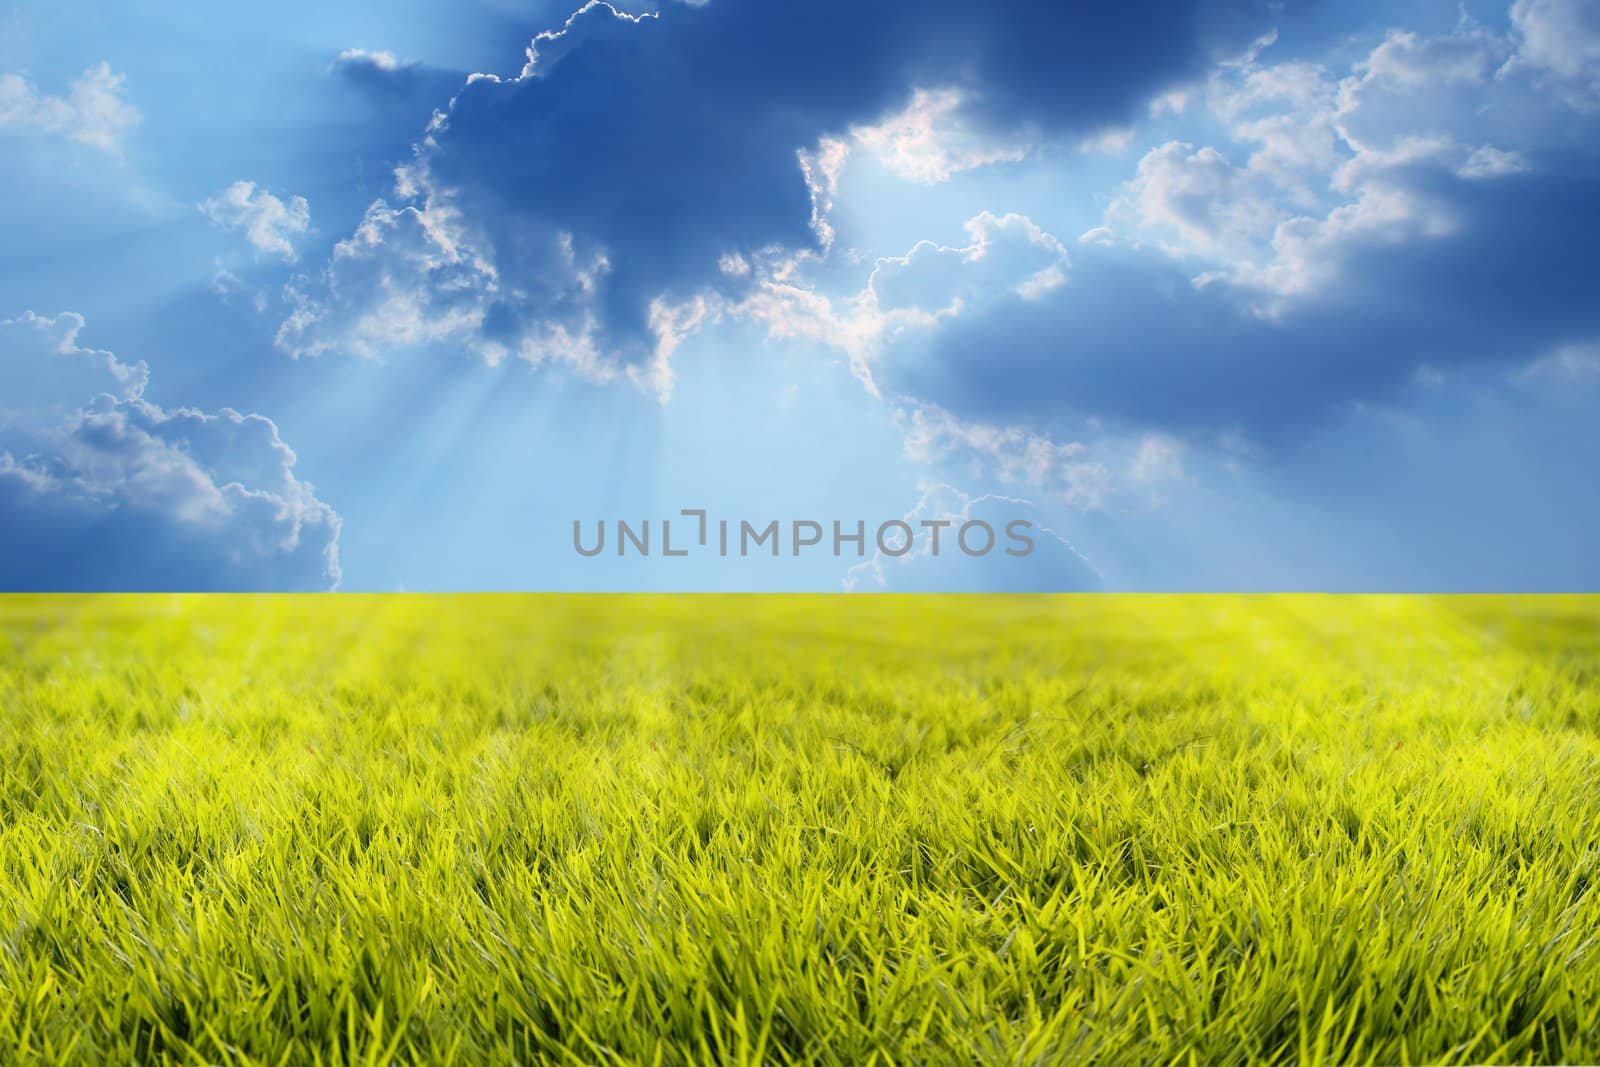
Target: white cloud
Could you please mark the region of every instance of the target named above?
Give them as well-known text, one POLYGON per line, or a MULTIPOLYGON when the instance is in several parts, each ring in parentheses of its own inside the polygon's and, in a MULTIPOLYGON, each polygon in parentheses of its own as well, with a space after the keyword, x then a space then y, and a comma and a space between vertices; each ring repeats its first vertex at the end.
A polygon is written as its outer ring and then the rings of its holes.
POLYGON ((1250 151, 1245 167, 1254 175, 1290 191, 1313 175, 1325 173, 1339 163, 1340 149, 1336 105, 1338 87, 1322 65, 1298 60, 1262 67, 1253 60, 1247 64, 1223 67, 1211 76, 1206 95, 1207 105, 1227 126, 1231 139, 1250 151))
POLYGON ((1519 152, 1507 151, 1486 145, 1475 150, 1457 170, 1458 176, 1469 179, 1487 179, 1530 171, 1530 166, 1519 152))
POLYGON ((350 48, 340 52, 335 61, 335 66, 341 69, 364 68, 388 74, 397 73, 413 64, 403 63, 391 52, 385 50, 371 51, 359 48, 350 48))
POLYGON ((1120 126, 1103 129, 1081 140, 1079 146, 1082 151, 1115 156, 1123 153, 1132 142, 1137 130, 1130 126, 1120 126))
POLYGON ((1099 243, 1118 236, 1153 242, 1175 257, 1197 261, 1196 283, 1224 282, 1263 293, 1262 312, 1277 313, 1287 299, 1315 292, 1338 275, 1344 250, 1358 243, 1397 243, 1455 233, 1457 221, 1439 198, 1411 177, 1418 168, 1438 168, 1475 181, 1532 171, 1529 156, 1512 145, 1483 143, 1486 129, 1497 138, 1517 139, 1520 116, 1535 108, 1522 87, 1496 77, 1512 48, 1510 40, 1464 19, 1453 31, 1433 37, 1392 30, 1342 77, 1310 60, 1264 61, 1273 39, 1265 37, 1243 56, 1216 68, 1205 85, 1204 104, 1227 133, 1217 146, 1171 141, 1149 151, 1107 209, 1103 227, 1089 231, 1099 243))
POLYGON ((1031 149, 1029 137, 1001 137, 974 124, 963 110, 965 96, 959 89, 918 89, 905 108, 869 126, 858 126, 852 131, 854 139, 896 174, 916 182, 935 183, 948 181, 954 174, 991 164, 1024 160, 1031 149))
POLYGON ((260 252, 276 255, 289 262, 297 260, 294 241, 308 232, 310 225, 310 211, 308 201, 302 196, 291 196, 285 201, 252 182, 240 180, 197 205, 200 211, 215 224, 226 229, 242 231, 250 244, 260 252))
MULTIPOLYGON (((417 205, 394 208, 381 199, 370 206, 356 233, 336 245, 317 298, 309 295, 303 278, 289 285, 285 295, 295 309, 277 333, 278 346, 293 356, 318 355, 337 349, 365 358, 375 358, 388 348, 475 335, 486 314, 486 298, 497 292, 500 281, 493 265, 477 252, 452 202, 431 192, 417 205)), ((409 175, 402 169, 398 183, 404 193, 413 187, 409 175)), ((484 353, 493 362, 504 353, 484 353)))
POLYGON ((148 382, 148 368, 143 362, 124 364, 111 352, 86 348, 77 343, 85 322, 81 316, 67 312, 50 319, 28 312, 15 319, 0 320, 0 334, 6 341, 0 349, 0 422, 12 424, 42 420, 55 421, 103 394, 120 402, 140 399, 148 382))
POLYGON ((1126 183, 1107 221, 1113 224, 1129 219, 1139 231, 1158 236, 1162 245, 1174 254, 1237 262, 1248 259, 1269 239, 1284 215, 1278 201, 1245 168, 1235 165, 1213 147, 1200 147, 1184 142, 1170 142, 1148 152, 1139 162, 1135 177, 1126 183))
POLYGON ((849 151, 849 144, 840 138, 823 138, 813 151, 800 150, 795 154, 812 200, 810 225, 825 250, 832 245, 834 232, 828 219, 833 207, 833 200, 849 151))
POLYGON ((449 190, 436 187, 422 166, 397 170, 397 195, 414 202, 396 208, 381 200, 371 206, 356 233, 338 244, 316 287, 301 277, 285 291, 294 311, 277 332, 278 347, 296 357, 339 351, 374 359, 391 349, 442 343, 458 344, 493 365, 513 357, 534 364, 560 362, 591 382, 630 380, 665 400, 672 389, 670 358, 677 346, 718 308, 704 296, 679 305, 658 299, 649 310, 656 345, 650 358, 627 366, 601 349, 597 317, 591 302, 611 265, 602 252, 581 256, 569 235, 559 235, 547 265, 549 281, 537 298, 551 313, 499 337, 486 330, 493 307, 520 291, 502 279, 490 253, 490 237, 471 228, 449 190))
POLYGON ((1195 91, 1189 87, 1180 87, 1166 92, 1156 97, 1149 105, 1149 115, 1154 118, 1169 114, 1178 115, 1186 111, 1195 98, 1195 91))
POLYGON ((1505 47, 1497 36, 1468 22, 1447 35, 1425 37, 1412 31, 1394 30, 1355 67, 1360 79, 1346 88, 1346 92, 1358 91, 1361 85, 1382 84, 1401 91, 1414 91, 1442 86, 1478 83, 1487 79, 1497 65, 1497 55, 1505 47))
POLYGON ((896 421, 904 435, 906 456, 929 466, 948 464, 965 465, 974 477, 994 477, 1005 485, 1022 485, 1042 491, 1077 509, 1092 510, 1102 507, 1110 490, 1110 474, 1104 465, 1087 458, 1088 448, 1080 442, 1057 443, 1045 435, 1014 427, 1004 427, 963 420, 934 405, 922 405, 896 411, 896 421))
POLYGON ((0 583, 10 587, 37 582, 39 561, 28 558, 27 546, 78 545, 96 557, 62 562, 44 575, 46 584, 218 588, 324 588, 337 583, 339 516, 294 474, 296 458, 270 419, 225 408, 212 413, 186 408, 163 408, 145 399, 147 368, 77 344, 84 320, 71 312, 51 318, 30 314, 0 322, 0 383, 5 386, 0 411, 0 511, 20 548, 0 561, 0 583), (104 560, 117 560, 129 569, 112 574, 93 571, 104 560))
POLYGON ((879 259, 868 284, 880 307, 958 310, 990 295, 1010 292, 1030 298, 1066 283, 1068 252, 1060 241, 1024 215, 984 212, 967 220, 963 226, 969 240, 964 246, 943 246, 927 241, 920 242, 904 256, 879 259))
POLYGON ((1336 117, 1339 133, 1349 153, 1382 161, 1385 156, 1403 155, 1402 145, 1428 143, 1435 145, 1441 158, 1457 159, 1471 151, 1479 130, 1485 128, 1485 113, 1502 111, 1518 87, 1496 81, 1495 71, 1512 52, 1509 40, 1465 18, 1452 32, 1432 37, 1394 30, 1340 81, 1336 117))
POLYGON ((1184 457, 1186 449, 1183 443, 1175 438, 1165 435, 1148 435, 1139 442, 1130 474, 1133 480, 1140 483, 1152 483, 1181 480, 1184 476, 1184 457))
POLYGON ((124 76, 112 71, 109 65, 103 62, 79 75, 63 96, 42 94, 26 79, 15 73, 0 74, 0 128, 63 136, 107 152, 118 152, 126 135, 139 123, 139 113, 123 96, 124 76))
POLYGON ((962 315, 1010 294, 1033 300, 1066 283, 1070 259, 1063 243, 1024 215, 983 213, 965 221, 966 244, 953 247, 923 240, 902 256, 878 258, 863 290, 840 299, 829 298, 795 275, 798 264, 787 260, 782 271, 765 275, 754 289, 733 311, 762 323, 774 339, 801 339, 834 347, 846 353, 853 373, 874 395, 878 395, 871 368, 885 345, 905 336, 928 331, 943 320, 962 315))
POLYGON ((1513 65, 1523 65, 1548 74, 1560 82, 1570 101, 1584 107, 1600 107, 1600 9, 1590 0, 1517 0, 1511 10, 1511 21, 1518 40, 1518 49, 1513 65))

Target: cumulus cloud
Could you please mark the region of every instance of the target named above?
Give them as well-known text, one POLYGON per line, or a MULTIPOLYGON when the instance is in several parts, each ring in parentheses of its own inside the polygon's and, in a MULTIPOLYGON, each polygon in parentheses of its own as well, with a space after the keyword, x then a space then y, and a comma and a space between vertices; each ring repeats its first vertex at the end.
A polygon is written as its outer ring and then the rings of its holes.
POLYGON ((855 140, 899 176, 929 184, 947 181, 955 174, 990 164, 1019 161, 1027 157, 1031 145, 1024 134, 992 135, 977 125, 963 107, 963 93, 953 89, 917 89, 906 108, 871 125, 859 126, 852 132, 855 140))
POLYGON ((1254 292, 1256 309, 1277 314, 1297 297, 1312 295, 1343 277, 1341 259, 1352 246, 1408 243, 1449 236, 1470 224, 1439 175, 1484 182, 1536 171, 1538 157, 1571 152, 1575 126, 1518 60, 1517 40, 1464 18, 1451 32, 1429 36, 1394 28, 1343 71, 1304 56, 1272 62, 1275 37, 1270 34, 1210 73, 1199 98, 1226 136, 1213 145, 1171 141, 1148 152, 1114 199, 1098 235, 1144 242, 1188 263, 1200 284, 1223 282, 1254 292))
POLYGON ((953 464, 965 466, 974 476, 995 479, 1006 485, 1021 485, 1048 493, 1073 507, 1089 511, 1103 506, 1111 487, 1110 473, 1102 463, 1090 460, 1088 447, 1080 442, 1058 443, 1048 437, 1013 426, 1007 427, 962 421, 944 410, 932 405, 897 410, 895 420, 905 435, 905 452, 909 458, 930 466, 953 464))
POLYGON ((1468 21, 1449 34, 1431 37, 1393 29, 1343 76, 1307 58, 1266 63, 1274 38, 1265 36, 1241 57, 1218 67, 1208 79, 1205 102, 1229 136, 1223 147, 1170 141, 1146 154, 1106 214, 1108 229, 1153 242, 1170 255, 1195 261, 1197 282, 1225 281, 1267 295, 1257 306, 1279 311, 1287 298, 1312 292, 1337 277, 1339 249, 1352 242, 1404 242, 1449 234, 1459 224, 1448 203, 1411 180, 1418 169, 1444 169, 1466 178, 1489 179, 1530 169, 1519 152, 1480 141, 1487 100, 1504 104, 1509 91, 1494 76, 1511 47, 1507 40, 1468 21))
POLYGON ((967 220, 962 227, 968 241, 957 246, 921 241, 903 255, 878 258, 861 291, 836 299, 822 294, 795 263, 778 273, 762 272, 748 296, 731 308, 732 312, 763 324, 774 339, 802 339, 839 348, 847 354, 853 374, 875 395, 880 395, 871 367, 885 347, 929 334, 942 321, 973 313, 1008 297, 1032 301, 1065 284, 1071 261, 1064 245, 1024 215, 983 213, 967 220))
POLYGON ((1282 216, 1275 197, 1254 188, 1249 174, 1212 146, 1199 147, 1183 142, 1170 142, 1149 152, 1139 161, 1137 175, 1125 186, 1112 218, 1124 214, 1134 217, 1139 231, 1157 236, 1162 247, 1175 255, 1239 261, 1249 256, 1259 245, 1270 240, 1282 216))
POLYGON ((1009 293, 1032 300, 1066 283, 1068 253, 1061 242, 1024 215, 983 213, 968 220, 963 227, 969 243, 954 247, 921 241, 903 256, 880 259, 869 281, 869 289, 880 309, 896 309, 933 306, 957 313, 989 293, 1009 293))
POLYGON ((936 320, 913 344, 885 340, 872 360, 879 390, 940 407, 964 423, 1013 428, 1059 440, 1079 440, 1084 418, 1101 418, 1112 432, 1210 440, 1228 433, 1271 446, 1348 407, 1405 390, 1423 365, 1445 375, 1469 365, 1513 366, 1600 334, 1600 312, 1584 282, 1600 267, 1590 235, 1600 223, 1600 158, 1595 117, 1556 94, 1539 73, 1507 61, 1525 42, 1465 20, 1443 35, 1388 31, 1343 70, 1304 54, 1274 63, 1271 36, 1209 74, 1191 102, 1222 132, 1214 143, 1170 141, 1147 152, 1113 199, 1103 223, 1078 240, 1069 281, 1032 300, 1001 292, 936 320))
POLYGON ((1043 299, 1001 298, 974 313, 945 319, 917 345, 891 344, 875 359, 874 376, 883 391, 939 405, 967 420, 1047 431, 1093 416, 1124 429, 1177 433, 1242 431, 1252 438, 1283 440, 1352 402, 1382 398, 1410 381, 1418 365, 1516 364, 1538 353, 1600 333, 1600 317, 1583 281, 1595 273, 1594 251, 1583 235, 1600 223, 1600 204, 1590 183, 1576 177, 1516 174, 1487 183, 1434 174, 1431 187, 1450 194, 1465 223, 1457 232, 1421 242, 1392 243, 1381 234, 1327 248, 1334 279, 1274 315, 1261 314, 1252 294, 1224 284, 1194 285, 1193 272, 1159 252, 1090 243, 1075 248, 1072 280, 1043 299))
POLYGON ((149 377, 146 363, 124 364, 112 352, 81 347, 77 341, 84 324, 82 318, 70 312, 52 319, 29 312, 16 319, 0 320, 7 341, 0 364, 0 417, 12 424, 42 419, 54 421, 103 394, 117 401, 133 401, 142 396, 149 377))
POLYGON ((538 35, 518 76, 474 75, 435 120, 394 188, 325 268, 296 287, 296 309, 279 340, 290 353, 371 352, 387 344, 445 342, 486 357, 560 362, 591 378, 632 380, 661 394, 671 385, 669 356, 685 323, 706 321, 750 295, 764 273, 725 268, 823 250, 827 244, 826 200, 840 160, 858 135, 906 172, 932 179, 1016 154, 1031 137, 1088 132, 1127 121, 1151 93, 1196 75, 1216 52, 1254 29, 1262 7, 1253 0, 1200 4, 1137 0, 1085 22, 1057 4, 1026 0, 976 6, 951 0, 896 0, 868 5, 826 0, 801 6, 728 2, 670 6, 638 16, 592 1, 559 29, 538 35))
POLYGON ((1600 12, 1589 0, 1518 0, 1511 8, 1511 21, 1518 40, 1518 49, 1511 66, 1526 66, 1554 80, 1569 100, 1585 108, 1600 108, 1600 12))
POLYGON ((64 96, 41 93, 30 81, 15 73, 0 73, 0 129, 62 136, 107 152, 118 152, 126 135, 139 123, 139 112, 124 98, 124 76, 113 71, 106 62, 84 71, 69 87, 64 96))
POLYGON ((148 368, 78 344, 84 319, 68 312, 51 318, 30 313, 0 323, 0 505, 7 543, 0 555, 0 587, 11 589, 323 589, 337 583, 339 516, 294 474, 295 456, 270 420, 258 414, 161 407, 145 399, 148 368))
POLYGON ((290 196, 286 202, 253 182, 241 180, 201 202, 197 208, 213 223, 223 228, 242 232, 250 244, 260 252, 278 256, 289 263, 298 259, 294 241, 308 232, 310 225, 310 211, 308 201, 302 196, 290 196))

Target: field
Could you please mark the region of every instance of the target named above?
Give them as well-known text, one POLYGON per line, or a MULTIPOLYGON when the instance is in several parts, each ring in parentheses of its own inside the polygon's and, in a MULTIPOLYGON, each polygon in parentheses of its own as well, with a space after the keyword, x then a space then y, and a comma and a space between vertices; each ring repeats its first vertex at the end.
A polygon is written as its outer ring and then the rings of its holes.
POLYGON ((722 597, 0 598, 0 1062, 523 1063, 1596 1062, 1600 1050, 1600 598, 722 597))

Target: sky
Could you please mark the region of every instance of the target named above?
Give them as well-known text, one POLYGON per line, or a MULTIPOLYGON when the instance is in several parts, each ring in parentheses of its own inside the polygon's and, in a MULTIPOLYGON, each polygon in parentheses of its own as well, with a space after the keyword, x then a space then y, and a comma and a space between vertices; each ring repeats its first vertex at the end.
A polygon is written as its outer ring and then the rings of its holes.
POLYGON ((395 0, 257 7, 63 0, 0 7, 0 590, 1600 591, 1600 290, 1600 6, 1589 0, 1379 4, 1140 0, 1086 10, 1045 0, 587 3, 395 0))

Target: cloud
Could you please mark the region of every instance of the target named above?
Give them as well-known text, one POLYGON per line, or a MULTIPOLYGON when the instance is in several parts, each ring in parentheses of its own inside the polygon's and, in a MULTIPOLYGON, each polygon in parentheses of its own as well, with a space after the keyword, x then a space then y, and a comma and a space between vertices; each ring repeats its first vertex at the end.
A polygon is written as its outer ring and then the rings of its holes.
POLYGON ((1530 171, 1531 167, 1519 152, 1507 151, 1486 145, 1476 148, 1456 172, 1459 177, 1470 179, 1491 179, 1530 171))
POLYGON ((40 419, 53 421, 74 411, 97 396, 106 395, 117 401, 132 401, 141 398, 149 378, 146 363, 125 364, 109 351, 88 349, 77 344, 84 322, 82 317, 68 312, 51 319, 29 312, 16 319, 0 320, 0 330, 7 341, 0 364, 0 418, 11 424, 40 419))
POLYGON ((385 50, 369 51, 359 48, 350 48, 340 52, 332 64, 335 71, 354 80, 368 80, 402 78, 416 71, 419 65, 410 61, 401 61, 391 52, 385 50))
POLYGON ((0 523, 9 532, 0 555, 0 589, 324 589, 338 583, 339 516, 293 473, 296 457, 268 418, 224 409, 211 413, 185 408, 164 408, 145 399, 148 369, 76 343, 84 320, 71 312, 48 318, 29 313, 0 324, 0 523))
POLYGON ((946 182, 955 174, 990 164, 1019 161, 1027 157, 1031 145, 1025 136, 993 137, 974 125, 973 119, 964 108, 963 92, 952 89, 917 89, 905 108, 870 125, 857 127, 852 131, 855 142, 877 157, 890 171, 910 180, 928 183, 946 182))
POLYGON ((1600 311, 1585 283, 1600 267, 1591 235, 1600 224, 1600 129, 1593 114, 1569 105, 1526 69, 1506 69, 1516 41, 1467 22, 1433 37, 1392 30, 1342 74, 1310 57, 1270 63, 1270 38, 1211 73, 1198 100, 1222 134, 1214 144, 1172 141, 1148 151, 1114 198, 1103 222, 1074 247, 1070 280, 1030 299, 991 283, 987 297, 935 318, 916 336, 883 337, 872 358, 873 380, 880 392, 945 411, 962 423, 1002 427, 1057 440, 1080 440, 1085 419, 1103 419, 1108 432, 1214 439, 1221 435, 1281 447, 1352 404, 1382 400, 1405 391, 1423 365, 1445 375, 1468 366, 1510 367, 1600 335, 1600 311))
POLYGON ((1529 363, 1516 374, 1514 380, 1527 386, 1547 386, 1554 389, 1570 391, 1574 387, 1600 383, 1600 342, 1564 346, 1549 354, 1529 363))
POLYGON ((1258 245, 1270 240, 1281 218, 1277 202, 1269 193, 1252 188, 1251 176, 1213 147, 1198 147, 1184 142, 1170 142, 1149 152, 1139 161, 1137 175, 1125 185, 1111 217, 1130 216, 1141 233, 1168 237, 1161 245, 1173 255, 1240 261, 1249 256, 1258 245))
POLYGON ((432 124, 395 186, 327 266, 296 287, 297 307, 279 340, 290 353, 371 352, 390 344, 448 344, 494 360, 510 356, 562 364, 594 379, 632 380, 663 395, 670 384, 671 324, 706 320, 750 295, 762 272, 727 272, 727 263, 760 264, 826 248, 828 181, 858 130, 903 170, 930 179, 1013 154, 1033 138, 1090 132, 1130 120, 1152 94, 1201 72, 1214 54, 1254 31, 1265 5, 1249 1, 1204 4, 1146 0, 1114 6, 1090 19, 1045 0, 987 4, 893 0, 864 6, 839 0, 773 5, 730 1, 626 15, 603 3, 589 3, 558 30, 538 35, 518 76, 474 75, 432 124))
POLYGON ((1024 215, 985 212, 966 221, 962 227, 970 240, 965 245, 950 247, 923 240, 904 256, 880 259, 867 285, 877 307, 884 310, 917 308, 946 310, 955 314, 991 293, 1009 293, 1025 300, 1034 299, 1065 283, 1069 262, 1065 245, 1024 215))
MULTIPOLYGON (((844 592, 1063 592, 1096 590, 1103 584, 1098 573, 1071 543, 1048 526, 1031 500, 988 494, 974 497, 945 483, 926 485, 918 502, 902 519, 913 531, 912 542, 901 555, 889 555, 880 548, 869 558, 851 567, 840 584, 844 592)), ((889 547, 896 551, 904 542, 892 541, 889 547)))
POLYGON ((1258 307, 1273 311, 1336 280, 1341 249, 1353 243, 1404 243, 1447 236, 1464 223, 1446 196, 1414 179, 1441 170, 1464 179, 1487 181, 1536 170, 1536 159, 1572 153, 1576 141, 1559 105, 1523 72, 1512 74, 1515 40, 1464 18, 1454 30, 1433 36, 1393 29, 1343 73, 1305 56, 1269 63, 1274 40, 1270 34, 1208 75, 1203 100, 1226 135, 1214 145, 1171 141, 1148 152, 1107 211, 1105 232, 1156 245, 1171 256, 1193 262, 1197 282, 1222 281, 1259 292, 1258 307))
POLYGON ((422 123, 461 86, 463 76, 458 72, 427 66, 417 61, 400 58, 391 51, 350 48, 340 52, 329 65, 329 72, 346 86, 357 92, 364 101, 387 109, 386 119, 396 124, 399 135, 414 137, 422 123), (407 127, 399 127, 402 120, 411 124, 407 127))
POLYGON ((0 129, 66 136, 75 141, 111 153, 120 151, 123 139, 139 122, 139 113, 123 96, 124 75, 113 72, 107 62, 88 69, 74 81, 63 96, 42 94, 28 80, 14 73, 0 73, 0 129))
POLYGON ((240 180, 197 205, 202 214, 222 228, 243 232, 249 243, 260 252, 276 255, 289 263, 298 259, 293 241, 308 232, 310 225, 310 208, 305 197, 291 195, 286 202, 252 182, 240 180))
POLYGON ((1141 483, 1155 483, 1180 480, 1184 477, 1183 459, 1187 447, 1180 441, 1167 435, 1156 434, 1144 436, 1139 443, 1130 474, 1133 481, 1141 483))
POLYGON ((1408 176, 1415 168, 1450 168, 1463 178, 1492 178, 1529 169, 1521 154, 1473 139, 1486 131, 1481 117, 1489 101, 1504 106, 1517 91, 1495 83, 1494 72, 1511 48, 1506 40, 1467 21, 1451 33, 1430 38, 1394 29, 1343 77, 1311 59, 1262 62, 1274 39, 1266 36, 1239 58, 1220 65, 1208 78, 1205 103, 1228 135, 1222 147, 1171 141, 1147 153, 1106 214, 1109 229, 1154 243, 1171 256, 1196 262, 1198 282, 1223 281, 1263 293, 1262 308, 1279 309, 1286 298, 1313 292, 1337 275, 1332 265, 1345 242, 1379 240, 1395 244, 1449 233, 1457 223, 1446 204, 1422 194, 1408 176))
POLYGON ((1132 142, 1135 132, 1134 126, 1110 126, 1100 130, 1083 139, 1079 144, 1080 150, 1089 153, 1098 153, 1113 156, 1120 156, 1132 142))
POLYGON ((1022 485, 1047 492, 1073 507, 1089 511, 1102 506, 1110 489, 1110 474, 1103 464, 1089 460, 1087 446, 1080 442, 1057 443, 1048 437, 1018 428, 966 422, 935 406, 923 406, 896 411, 896 421, 904 433, 906 456, 925 465, 965 464, 974 476, 995 479, 1006 485, 1022 485))
POLYGON ((1557 89, 1576 105, 1588 108, 1600 107, 1600 15, 1593 4, 1584 0, 1518 0, 1511 8, 1511 22, 1518 39, 1518 49, 1511 67, 1524 66, 1542 73, 1557 82, 1557 89))
MULTIPOLYGON (((963 420, 939 407, 904 398, 894 413, 895 425, 903 432, 905 457, 939 472, 939 476, 1003 487, 1007 491, 1025 491, 1042 503, 1061 503, 1083 514, 1126 513, 1129 509, 1165 503, 1164 489, 1189 480, 1186 461, 1192 448, 1184 439, 1165 433, 1119 434, 1092 420, 1084 420, 1078 439, 1064 440, 1020 426, 963 420)), ((1249 448, 1219 444, 1217 450, 1242 455, 1249 448)))
POLYGON ((1070 262, 1066 247, 1024 215, 982 213, 964 222, 965 244, 953 246, 921 241, 903 255, 878 258, 861 291, 836 299, 820 293, 798 264, 788 264, 782 272, 761 272, 750 294, 729 310, 764 325, 772 338, 806 340, 835 347, 847 354, 853 374, 877 396, 879 392, 871 368, 885 347, 929 336, 943 320, 975 313, 1009 297, 1033 302, 1066 283, 1070 262))
POLYGON ((1600 205, 1593 183, 1579 177, 1519 174, 1486 185, 1436 173, 1418 181, 1449 196, 1463 221, 1457 232, 1418 243, 1392 244, 1381 234, 1326 245, 1331 282, 1275 315, 1261 315, 1252 293, 1217 284, 1195 286, 1192 273, 1157 251, 1086 244, 1075 250, 1072 281, 1039 301, 1004 297, 969 315, 947 318, 917 345, 889 345, 873 367, 883 391, 940 405, 965 420, 1024 426, 1041 433, 1092 416, 1129 429, 1175 433, 1244 431, 1248 437, 1285 441, 1353 401, 1383 398, 1408 383, 1418 366, 1517 365, 1535 354, 1600 336, 1600 314, 1585 287, 1599 265, 1586 235, 1600 224, 1600 205))

